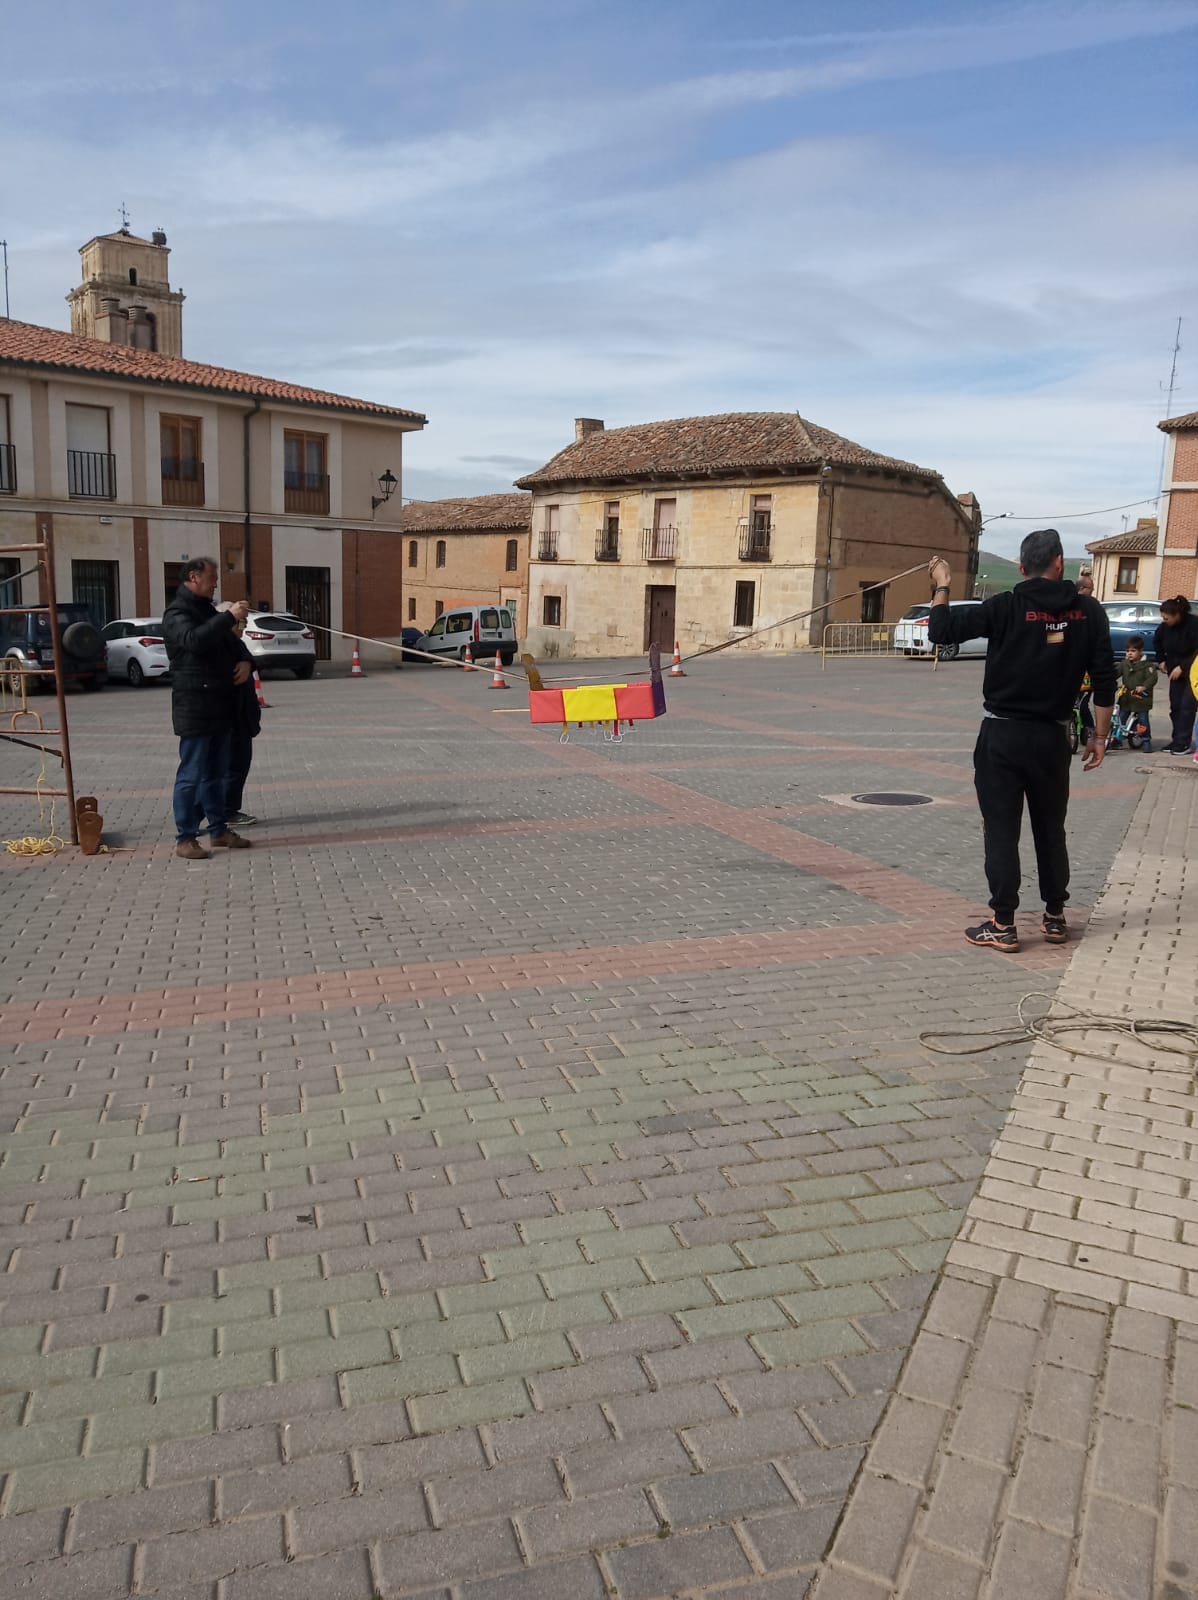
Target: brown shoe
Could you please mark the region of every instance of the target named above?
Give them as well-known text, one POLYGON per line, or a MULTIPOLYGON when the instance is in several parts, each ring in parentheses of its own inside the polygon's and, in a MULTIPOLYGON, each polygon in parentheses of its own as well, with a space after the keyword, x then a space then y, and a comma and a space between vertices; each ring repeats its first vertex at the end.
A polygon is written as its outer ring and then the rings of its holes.
POLYGON ((206 860, 211 859, 210 853, 201 847, 196 838, 192 837, 180 841, 176 844, 175 853, 177 857, 190 860, 206 860))
POLYGON ((242 849, 251 848, 251 841, 228 828, 222 835, 211 836, 209 842, 213 847, 233 849, 242 849))

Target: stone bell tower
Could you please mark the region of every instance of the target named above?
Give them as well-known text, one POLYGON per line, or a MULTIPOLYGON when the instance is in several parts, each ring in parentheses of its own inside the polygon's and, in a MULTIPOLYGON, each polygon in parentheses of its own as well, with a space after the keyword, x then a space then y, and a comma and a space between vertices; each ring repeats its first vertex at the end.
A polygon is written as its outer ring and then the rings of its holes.
POLYGON ((71 332, 85 337, 174 356, 182 356, 182 292, 169 288, 167 234, 157 229, 148 240, 132 235, 126 223, 118 232, 95 237, 81 248, 82 282, 66 296, 71 308, 71 332))

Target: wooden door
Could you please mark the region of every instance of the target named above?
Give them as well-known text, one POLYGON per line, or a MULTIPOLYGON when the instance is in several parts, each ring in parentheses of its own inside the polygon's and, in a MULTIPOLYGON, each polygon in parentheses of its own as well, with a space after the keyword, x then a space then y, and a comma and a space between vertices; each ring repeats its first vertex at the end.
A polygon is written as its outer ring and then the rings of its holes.
POLYGON ((649 649, 654 643, 658 644, 663 653, 669 654, 673 650, 675 622, 675 587, 655 585, 646 587, 646 615, 645 650, 649 649))

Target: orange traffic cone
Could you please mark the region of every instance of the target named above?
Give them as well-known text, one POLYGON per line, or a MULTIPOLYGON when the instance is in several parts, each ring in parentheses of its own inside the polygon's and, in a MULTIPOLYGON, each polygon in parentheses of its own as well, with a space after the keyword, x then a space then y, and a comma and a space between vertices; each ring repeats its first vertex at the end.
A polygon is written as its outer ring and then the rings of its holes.
POLYGON ((464 670, 468 672, 477 670, 474 666, 472 653, 470 644, 468 640, 465 648, 463 660, 464 670))
POLYGON ((489 687, 492 689, 507 689, 508 685, 501 671, 501 654, 497 651, 494 661, 493 675, 491 683, 489 687))
POLYGON ((365 676, 362 667, 358 642, 355 640, 353 647, 350 678, 360 678, 365 676))
POLYGON ((258 706, 265 709, 269 707, 269 703, 265 701, 264 694, 259 673, 256 669, 253 672, 253 682, 258 706))
POLYGON ((682 666, 680 647, 678 641, 675 641, 674 646, 672 663, 668 675, 675 678, 687 676, 682 666))

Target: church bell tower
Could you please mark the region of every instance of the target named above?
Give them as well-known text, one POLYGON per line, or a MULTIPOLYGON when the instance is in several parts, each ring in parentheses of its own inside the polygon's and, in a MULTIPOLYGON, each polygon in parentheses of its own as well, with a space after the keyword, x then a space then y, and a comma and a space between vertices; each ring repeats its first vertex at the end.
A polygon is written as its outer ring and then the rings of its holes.
POLYGON ((148 241, 132 234, 126 222, 118 232, 95 237, 81 248, 82 282, 67 295, 71 310, 71 332, 85 337, 174 356, 182 356, 182 292, 171 289, 168 276, 169 251, 165 233, 157 229, 148 241))

